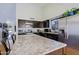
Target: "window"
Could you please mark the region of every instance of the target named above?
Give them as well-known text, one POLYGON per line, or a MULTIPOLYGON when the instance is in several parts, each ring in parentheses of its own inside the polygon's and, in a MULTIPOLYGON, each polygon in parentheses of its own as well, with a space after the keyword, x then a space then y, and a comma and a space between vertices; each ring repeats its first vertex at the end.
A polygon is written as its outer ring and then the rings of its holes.
POLYGON ((56 20, 52 20, 51 23, 52 29, 54 30, 58 29, 58 19, 56 20))

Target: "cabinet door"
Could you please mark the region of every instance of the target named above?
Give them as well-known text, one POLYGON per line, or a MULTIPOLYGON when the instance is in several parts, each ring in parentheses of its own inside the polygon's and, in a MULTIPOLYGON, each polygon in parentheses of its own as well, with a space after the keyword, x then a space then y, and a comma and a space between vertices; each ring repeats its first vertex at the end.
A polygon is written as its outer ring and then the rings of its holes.
POLYGON ((67 49, 66 54, 69 55, 79 55, 79 51, 75 49, 69 48, 65 48, 67 49))
POLYGON ((44 27, 46 27, 46 21, 44 21, 43 24, 44 27))
POLYGON ((67 22, 66 24, 67 21, 66 18, 61 18, 63 19, 59 19, 59 29, 65 29, 67 25, 66 26, 67 22))
POLYGON ((47 27, 49 27, 49 20, 47 20, 46 23, 47 23, 47 27))
POLYGON ((50 27, 49 26, 49 20, 47 20, 43 22, 45 24, 43 26, 46 28, 50 27))

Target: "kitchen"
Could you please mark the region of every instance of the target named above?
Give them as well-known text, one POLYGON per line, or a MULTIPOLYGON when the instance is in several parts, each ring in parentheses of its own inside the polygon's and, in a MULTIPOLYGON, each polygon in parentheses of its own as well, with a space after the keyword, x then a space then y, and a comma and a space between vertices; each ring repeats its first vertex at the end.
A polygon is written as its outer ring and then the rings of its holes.
POLYGON ((75 29, 72 29, 75 27, 77 29, 79 28, 75 26, 78 26, 79 25, 78 22, 79 22, 78 19, 78 14, 74 15, 72 15, 72 12, 69 17, 67 17, 66 12, 67 10, 71 11, 70 10, 79 6, 79 4, 63 4, 65 3, 61 4, 60 3, 58 4, 54 4, 50 3, 46 4, 41 3, 37 4, 39 3, 32 4, 32 3, 30 4, 16 4, 16 14, 18 29, 18 39, 17 39, 13 48, 10 54, 13 55, 20 55, 18 54, 22 55, 20 54, 25 55, 43 55, 41 54, 48 55, 74 55, 79 54, 78 47, 77 45, 79 41, 78 41, 78 36, 77 37, 78 34, 77 35, 78 31, 78 30, 75 31, 75 29), (53 44, 56 40, 56 44, 59 46, 55 46, 55 44, 53 44), (75 37, 72 39, 73 36, 77 36, 75 37), (23 41, 24 43, 19 43, 23 41), (71 28, 72 23, 73 25, 71 28), (77 25, 74 24, 78 23, 77 24, 77 25), (61 16, 64 15, 63 17, 61 16), (22 41, 20 41, 21 39, 22 41), (52 42, 52 46, 51 44, 52 42), (16 48, 17 47, 19 48, 16 48))
MULTIPOLYGON (((57 32, 58 30, 53 31, 52 29, 52 33, 50 28, 46 26, 46 27, 43 26, 47 24, 43 21, 35 21, 23 20, 19 19, 18 22, 18 38, 20 38, 16 40, 17 44, 16 42, 15 45, 13 49, 10 54, 14 54, 14 55, 18 54, 33 55, 37 55, 42 54, 40 55, 45 54, 51 54, 50 52, 54 51, 52 54, 57 54, 55 53, 60 54, 65 54, 63 50, 65 49, 63 48, 67 45, 66 44, 59 42, 53 41, 56 40, 58 41, 58 34, 60 33, 57 32), (25 42, 22 44, 20 43, 25 42), (38 25, 39 23, 39 26, 36 26, 38 25), (23 48, 24 46, 25 48, 26 49, 23 48), (37 25, 34 24, 36 23, 37 25), (57 51, 54 50, 59 50, 57 51), (29 52, 24 52, 27 51, 29 52), (40 25, 41 23, 41 27, 40 25), (28 45, 28 49, 27 47, 28 45), (20 47, 21 46, 23 47, 20 47), (19 48, 16 48, 17 47, 19 48), (22 50, 24 51, 21 51, 22 50), (61 53, 58 53, 59 52, 61 53)), ((49 23, 48 20, 47 23, 49 23)))
POLYGON ((50 4, 44 4, 40 3, 42 4, 16 4, 16 16, 17 20, 18 24, 17 22, 18 28, 18 40, 17 38, 13 48, 10 53, 10 55, 50 55, 54 54, 55 55, 59 54, 60 55, 65 54, 65 50, 64 52, 66 46, 68 45, 62 42, 59 42, 58 40, 59 36, 58 38, 59 35, 58 35, 60 31, 58 29, 58 21, 55 20, 55 23, 57 23, 52 26, 50 26, 54 23, 52 19, 50 21, 50 17, 49 19, 43 19, 43 13, 42 13, 44 9, 42 8, 45 7, 50 4))
POLYGON ((79 19, 78 21, 79 17, 79 4, 69 3, 70 4, 64 3, 16 3, 16 34, 17 32, 16 36, 17 36, 16 40, 13 41, 15 41, 14 44, 13 44, 11 49, 7 55, 78 55, 79 53, 79 46, 78 48, 79 40, 79 19))

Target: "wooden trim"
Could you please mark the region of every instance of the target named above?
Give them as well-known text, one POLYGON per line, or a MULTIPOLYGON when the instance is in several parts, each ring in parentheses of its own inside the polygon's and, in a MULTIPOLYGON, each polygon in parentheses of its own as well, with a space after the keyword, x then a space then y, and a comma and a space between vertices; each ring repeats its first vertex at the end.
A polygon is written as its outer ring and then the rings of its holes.
POLYGON ((0 54, 1 56, 1 52, 0 50, 0 54))
POLYGON ((66 47, 65 47, 63 48, 62 49, 62 55, 66 55, 66 47))

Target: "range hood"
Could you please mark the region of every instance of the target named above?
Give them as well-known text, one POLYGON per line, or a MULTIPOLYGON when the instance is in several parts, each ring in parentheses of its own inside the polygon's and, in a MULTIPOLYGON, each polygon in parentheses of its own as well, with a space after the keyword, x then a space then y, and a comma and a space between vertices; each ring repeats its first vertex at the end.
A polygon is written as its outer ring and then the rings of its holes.
POLYGON ((33 25, 33 23, 24 23, 27 25, 33 25))

